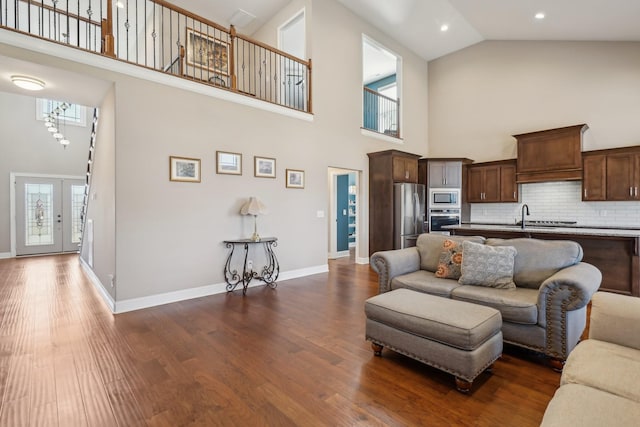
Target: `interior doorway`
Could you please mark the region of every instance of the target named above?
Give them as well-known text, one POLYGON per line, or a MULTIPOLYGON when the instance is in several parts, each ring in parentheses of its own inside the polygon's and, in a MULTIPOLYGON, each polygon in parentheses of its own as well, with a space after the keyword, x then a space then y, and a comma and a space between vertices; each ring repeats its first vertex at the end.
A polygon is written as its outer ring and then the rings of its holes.
POLYGON ((15 243, 12 248, 16 256, 70 252, 78 252, 80 247, 82 228, 82 212, 85 188, 85 180, 81 177, 12 174, 11 178, 13 194, 12 213, 14 229, 12 236, 15 243))
MULTIPOLYGON (((306 108, 306 92, 305 71, 302 65, 285 57, 282 57, 279 65, 280 71, 283 81, 283 90, 280 95, 283 97, 283 103, 288 106, 293 108, 302 109, 306 108)), ((302 9, 294 15, 287 21, 278 28, 278 48, 282 51, 301 59, 306 59, 306 44, 305 9, 302 9)))
POLYGON ((360 180, 361 171, 339 168, 329 168, 328 174, 329 186, 329 208, 328 223, 329 234, 328 238, 329 244, 328 259, 344 258, 349 257, 354 263, 358 261, 359 249, 359 230, 361 213, 359 196, 360 180))

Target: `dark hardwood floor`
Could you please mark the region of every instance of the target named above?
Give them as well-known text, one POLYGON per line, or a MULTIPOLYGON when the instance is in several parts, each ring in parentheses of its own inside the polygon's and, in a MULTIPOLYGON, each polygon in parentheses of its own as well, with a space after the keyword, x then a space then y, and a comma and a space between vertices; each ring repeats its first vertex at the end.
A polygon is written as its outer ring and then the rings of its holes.
POLYGON ((469 396, 456 392, 453 377, 385 349, 382 358, 374 357, 369 343, 364 340, 364 300, 377 293, 376 276, 367 266, 351 264, 348 258, 330 262, 330 273, 281 282, 276 290, 263 287, 249 289, 246 298, 238 291, 112 316, 84 275, 75 255, 0 260, 0 426, 184 426, 188 425, 273 426, 446 426, 538 426, 547 404, 559 384, 559 375, 546 367, 536 355, 508 347, 492 373, 479 376, 469 396))

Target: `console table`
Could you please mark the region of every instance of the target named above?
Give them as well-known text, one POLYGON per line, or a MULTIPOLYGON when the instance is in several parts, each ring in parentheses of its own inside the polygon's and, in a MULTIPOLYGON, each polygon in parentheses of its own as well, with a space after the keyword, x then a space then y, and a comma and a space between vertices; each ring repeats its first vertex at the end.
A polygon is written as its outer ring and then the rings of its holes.
POLYGON ((279 264, 273 248, 277 246, 277 238, 271 237, 267 237, 256 241, 249 239, 245 239, 225 240, 224 243, 230 251, 224 267, 224 274, 227 285, 226 290, 231 293, 241 282, 243 289, 243 295, 245 295, 250 282, 254 279, 261 280, 272 288, 276 288, 277 284, 276 281, 279 274, 279 264), (254 271, 252 264, 248 266, 248 255, 250 246, 263 246, 266 256, 266 263, 260 271, 254 271), (237 247, 244 247, 244 260, 241 273, 236 269, 232 269, 231 265, 232 257, 237 247))

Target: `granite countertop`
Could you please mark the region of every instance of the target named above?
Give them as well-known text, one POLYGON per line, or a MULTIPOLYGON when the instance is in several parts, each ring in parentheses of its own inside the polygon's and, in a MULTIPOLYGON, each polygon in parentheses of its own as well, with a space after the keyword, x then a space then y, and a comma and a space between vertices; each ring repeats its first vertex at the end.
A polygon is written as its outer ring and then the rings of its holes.
POLYGON ((463 223, 462 225, 456 226, 449 226, 443 227, 448 229, 483 230, 493 230, 497 231, 545 233, 550 234, 564 234, 587 235, 601 236, 624 237, 640 237, 640 229, 628 228, 599 227, 581 226, 564 226, 560 227, 538 226, 531 226, 527 225, 523 231, 520 225, 508 224, 493 224, 471 223, 463 223))

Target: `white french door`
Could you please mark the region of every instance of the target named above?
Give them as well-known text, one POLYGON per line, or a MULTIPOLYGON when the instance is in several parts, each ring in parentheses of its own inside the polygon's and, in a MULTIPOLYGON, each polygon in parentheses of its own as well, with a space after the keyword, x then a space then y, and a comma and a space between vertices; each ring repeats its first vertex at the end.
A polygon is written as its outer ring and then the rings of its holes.
POLYGON ((81 216, 85 185, 84 180, 76 179, 18 176, 15 180, 16 255, 29 255, 79 251, 82 222, 81 216))

